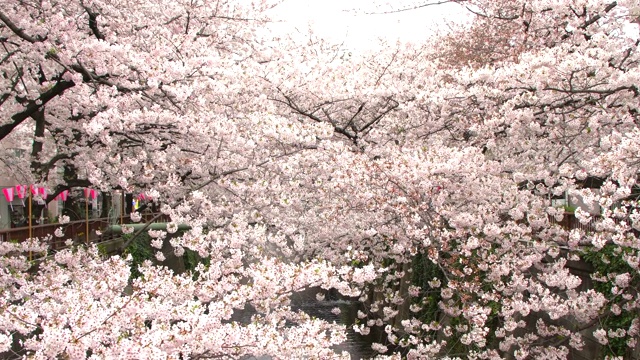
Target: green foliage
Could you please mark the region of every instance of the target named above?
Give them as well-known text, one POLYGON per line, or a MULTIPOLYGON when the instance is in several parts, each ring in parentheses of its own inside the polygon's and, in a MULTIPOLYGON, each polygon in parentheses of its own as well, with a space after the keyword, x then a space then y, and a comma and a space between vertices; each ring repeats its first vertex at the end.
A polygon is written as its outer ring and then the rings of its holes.
MULTIPOLYGON (((622 298, 621 294, 614 294, 613 289, 615 285, 615 276, 621 274, 627 273, 632 274, 636 273, 624 259, 623 255, 635 253, 633 249, 612 244, 607 244, 601 250, 591 249, 585 251, 582 257, 585 261, 593 266, 595 276, 599 278, 606 278, 610 281, 594 281, 593 289, 603 294, 610 300, 599 323, 602 329, 609 331, 614 331, 618 329, 628 329, 632 321, 637 315, 632 312, 626 311, 623 306, 627 301, 622 298), (622 310, 618 315, 611 311, 612 307, 618 307, 622 310)), ((603 357, 610 356, 625 356, 628 348, 626 343, 628 336, 618 338, 609 338, 609 344, 603 348, 603 357)), ((637 282, 637 276, 632 277, 632 283, 637 282)))
POLYGON ((422 308, 419 314, 420 320, 426 323, 434 321, 439 321, 439 311, 438 304, 441 300, 440 289, 432 289, 428 283, 435 278, 439 279, 442 284, 445 284, 445 277, 440 268, 428 258, 426 254, 419 254, 414 257, 412 264, 412 284, 421 288, 424 293, 421 299, 414 299, 414 302, 419 303, 422 308))
POLYGON ((185 252, 183 258, 185 266, 185 270, 192 273, 194 280, 198 278, 199 272, 195 269, 199 264, 203 264, 207 268, 210 264, 210 257, 203 258, 195 251, 185 248, 185 252))
MULTIPOLYGON (((131 255, 132 259, 131 266, 131 278, 137 278, 143 275, 139 272, 138 268, 143 262, 148 260, 154 262, 156 261, 155 254, 156 250, 151 247, 151 237, 145 232, 136 237, 123 252, 123 256, 131 255)), ((203 258, 195 251, 186 248, 183 257, 186 272, 192 272, 195 280, 199 275, 196 269, 199 264, 204 264, 207 268, 210 263, 210 258, 203 258)), ((123 235, 123 239, 126 243, 133 236, 129 234, 123 235)))
MULTIPOLYGON (((132 259, 131 266, 131 278, 137 278, 142 275, 137 268, 145 261, 154 259, 154 253, 150 243, 150 236, 146 233, 142 233, 135 238, 124 251, 122 255, 126 256, 131 255, 132 259)), ((123 235, 123 239, 126 243, 133 236, 129 234, 123 235)))
POLYGON ((99 254, 105 257, 109 256, 107 248, 105 244, 98 244, 97 247, 99 254))

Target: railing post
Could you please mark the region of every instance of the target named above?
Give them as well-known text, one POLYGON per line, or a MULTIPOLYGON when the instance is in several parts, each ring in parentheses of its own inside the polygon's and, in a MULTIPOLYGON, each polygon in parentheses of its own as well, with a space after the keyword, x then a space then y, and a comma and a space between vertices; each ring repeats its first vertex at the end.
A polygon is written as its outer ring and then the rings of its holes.
POLYGON ((86 227, 85 225, 86 231, 85 230, 86 240, 87 247, 89 244, 89 222, 88 201, 89 197, 87 195, 85 198, 85 215, 86 215, 85 219, 86 227))
POLYGON ((121 200, 120 219, 120 224, 122 227, 123 223, 123 220, 125 208, 125 195, 124 190, 121 190, 121 200))
MULTIPOLYGON (((32 232, 32 192, 33 186, 32 184, 28 190, 28 217, 29 235, 29 239, 33 239, 32 232)), ((33 252, 29 251, 29 261, 33 260, 32 259, 32 253, 33 252)))

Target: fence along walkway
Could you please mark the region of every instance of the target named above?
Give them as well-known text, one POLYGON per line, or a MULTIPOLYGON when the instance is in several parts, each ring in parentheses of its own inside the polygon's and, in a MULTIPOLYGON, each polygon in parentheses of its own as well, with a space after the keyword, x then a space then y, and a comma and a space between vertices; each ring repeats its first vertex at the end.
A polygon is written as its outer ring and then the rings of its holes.
MULTIPOLYGON (((33 237, 42 239, 51 234, 50 249, 54 250, 58 250, 66 247, 65 242, 67 239, 71 239, 75 242, 86 242, 86 220, 79 220, 63 224, 55 223, 51 224, 37 225, 31 227, 33 237), (61 226, 64 236, 60 237, 54 235, 55 230, 61 226)), ((89 220, 89 241, 93 243, 98 243, 120 237, 120 234, 108 233, 104 231, 109 225, 119 224, 119 219, 109 218, 95 218, 89 220)), ((593 217, 589 223, 583 224, 578 221, 573 213, 565 213, 562 221, 558 222, 551 218, 551 222, 559 225, 568 230, 576 229, 580 229, 588 233, 595 231, 595 223, 598 217, 593 217)), ((0 242, 5 241, 22 242, 29 238, 29 227, 20 227, 10 229, 0 230, 0 242)), ((158 215, 153 213, 145 213, 141 222, 143 223, 149 221, 158 215)), ((128 215, 123 218, 125 224, 133 223, 128 215)), ((158 221, 167 221, 167 216, 160 216, 158 221)))
MULTIPOLYGON (((51 237, 48 241, 51 250, 59 250, 66 247, 65 243, 67 239, 71 239, 76 243, 82 243, 86 242, 86 238, 87 220, 79 220, 64 224, 56 223, 31 226, 32 237, 36 238, 43 239, 50 235, 51 237), (54 233, 58 228, 62 228, 64 236, 60 237, 55 236, 54 233)), ((119 224, 119 219, 109 218, 95 218, 88 220, 89 226, 89 242, 94 243, 99 243, 121 237, 121 234, 109 233, 104 231, 109 225, 119 224)), ((29 227, 21 227, 1 230, 0 231, 0 241, 23 242, 29 238, 29 227)), ((142 223, 149 221, 155 218, 159 214, 143 214, 142 223)), ((133 223, 127 215, 123 220, 125 224, 133 223)), ((166 220, 166 216, 160 216, 158 220, 162 221, 166 220)))

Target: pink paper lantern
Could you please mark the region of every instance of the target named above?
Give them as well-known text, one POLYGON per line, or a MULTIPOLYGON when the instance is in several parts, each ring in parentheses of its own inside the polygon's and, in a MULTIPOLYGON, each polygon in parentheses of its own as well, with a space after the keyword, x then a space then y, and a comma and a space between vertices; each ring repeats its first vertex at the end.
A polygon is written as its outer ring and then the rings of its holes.
POLYGON ((152 197, 148 195, 143 194, 145 193, 140 193, 137 198, 140 201, 152 201, 152 197))
POLYGON ((6 188, 2 190, 7 201, 10 205, 13 212, 13 207, 12 202, 14 198, 14 193, 13 188, 6 188))
POLYGON ((47 196, 47 189, 44 187, 40 187, 38 190, 39 194, 44 198, 48 197, 47 196))
POLYGON ((13 201, 14 197, 14 195, 13 188, 4 188, 3 191, 6 201, 10 203, 13 201))
POLYGON ((62 200, 63 201, 67 201, 68 196, 69 192, 69 190, 65 190, 63 191, 59 194, 59 195, 62 200))
POLYGON ((27 186, 25 185, 15 185, 16 193, 20 199, 24 199, 26 192, 27 186))
POLYGON ((96 199, 97 195, 97 193, 95 189, 85 188, 84 191, 85 198, 87 198, 96 199))

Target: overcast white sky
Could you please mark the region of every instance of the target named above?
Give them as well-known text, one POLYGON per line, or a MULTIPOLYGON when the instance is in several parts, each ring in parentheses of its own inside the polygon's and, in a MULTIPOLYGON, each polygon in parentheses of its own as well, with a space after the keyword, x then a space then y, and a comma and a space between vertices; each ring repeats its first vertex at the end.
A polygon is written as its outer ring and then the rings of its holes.
MULTIPOLYGON (((310 23, 314 33, 333 41, 340 42, 344 41, 347 47, 355 49, 370 49, 375 46, 376 40, 380 37, 392 42, 398 39, 405 41, 418 41, 429 35, 435 27, 441 26, 447 21, 461 21, 464 12, 461 6, 453 3, 430 6, 414 10, 391 14, 366 14, 376 11, 375 2, 371 0, 285 0, 279 5, 271 13, 274 20, 283 19, 282 30, 287 31, 292 31, 296 28, 305 31, 310 23)), ((396 0, 396 4, 402 4, 401 0, 396 0)))

